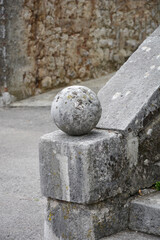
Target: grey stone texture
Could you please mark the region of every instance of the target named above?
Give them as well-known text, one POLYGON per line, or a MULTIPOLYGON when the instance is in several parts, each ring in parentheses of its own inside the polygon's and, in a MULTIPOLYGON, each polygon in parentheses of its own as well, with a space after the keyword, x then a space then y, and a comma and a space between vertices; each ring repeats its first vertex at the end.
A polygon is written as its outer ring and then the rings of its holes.
POLYGON ((129 224, 129 228, 133 230, 144 232, 160 236, 160 193, 158 192, 148 196, 142 197, 137 198, 137 199, 132 201, 131 203, 130 212, 129 224))
POLYGON ((160 238, 157 236, 150 235, 142 233, 130 231, 123 231, 125 232, 121 232, 117 234, 113 235, 112 236, 101 239, 102 240, 159 240, 160 238))
MULTIPOLYGON (((41 189, 44 196, 49 197, 46 224, 46 230, 45 235, 46 239, 70 239, 89 239, 98 240, 123 229, 127 227, 126 222, 128 218, 129 197, 137 193, 139 189, 150 187, 157 181, 159 181, 160 165, 160 96, 159 92, 160 86, 159 46, 160 38, 158 29, 153 35, 147 39, 116 74, 99 93, 99 97, 102 105, 102 117, 96 130, 87 135, 79 137, 71 137, 59 131, 45 135, 41 138, 40 145, 40 163, 41 189), (103 217, 99 222, 105 222, 104 231, 101 232, 101 224, 96 229, 96 222, 92 221, 94 215, 103 217), (65 208, 68 208, 68 217, 65 219, 63 212, 65 208), (103 209, 109 209, 107 219, 103 209), (90 229, 91 235, 88 237, 87 233, 90 229)), ((154 229, 154 234, 157 234, 156 230, 159 222, 159 213, 156 213, 154 227, 151 226, 151 230, 154 229)))
POLYGON ((104 199, 126 192, 132 194, 136 193, 139 189, 152 186, 157 181, 159 181, 160 163, 159 145, 160 143, 160 117, 158 114, 139 134, 139 136, 136 136, 131 133, 126 137, 121 133, 109 130, 95 130, 86 136, 76 137, 68 136, 60 131, 48 134, 42 137, 40 143, 40 162, 41 184, 42 193, 47 197, 51 197, 55 199, 81 203, 91 203, 104 200, 104 199))
POLYGON ((101 112, 102 112, 101 106, 96 94, 90 89, 86 87, 82 86, 72 86, 64 89, 57 94, 52 103, 51 112, 52 117, 54 121, 58 128, 70 135, 74 135, 77 136, 86 134, 90 132, 97 124, 101 116, 101 112))
POLYGON ((6 107, 10 106, 10 104, 16 101, 16 100, 15 96, 11 95, 10 94, 10 93, 6 91, 2 93, 2 97, 0 97, 0 107, 5 107, 8 106, 6 107))
POLYGON ((0 70, 0 79, 1 77, 0 86, 0 94, 1 92, 1 88, 4 84, 6 80, 6 66, 7 68, 6 61, 6 36, 7 38, 6 33, 6 10, 5 5, 6 5, 4 1, 1 1, 0 4, 0 67, 1 65, 0 70))
POLYGON ((69 136, 62 132, 58 131, 45 135, 41 139, 39 147, 40 149, 40 165, 41 187, 43 195, 52 198, 71 202, 84 203, 91 203, 103 200, 108 197, 122 192, 125 187, 122 183, 124 176, 123 171, 126 171, 128 162, 124 160, 124 150, 122 146, 123 139, 121 134, 99 130, 94 130, 88 135, 77 137, 69 136))
MULTIPOLYGON (((4 77, 8 87, 9 93, 15 96, 19 99, 29 96, 34 93, 33 79, 29 78, 30 74, 29 73, 35 71, 35 61, 34 56, 29 54, 30 50, 28 43, 28 34, 29 28, 32 28, 32 33, 34 30, 34 26, 30 26, 28 21, 28 26, 26 29, 26 24, 24 20, 25 12, 25 4, 28 0, 11 0, 7 1, 4 1, 5 13, 5 32, 6 36, 5 39, 5 43, 3 46, 3 52, 5 64, 5 68, 2 74, 4 77), (30 83, 30 88, 28 88, 28 84, 26 84, 26 72, 27 74, 27 78, 30 83)), ((3 85, 1 89, 3 93, 3 85)), ((0 65, 4 67, 4 64, 0 65)), ((32 20, 33 22, 33 17, 32 20)), ((1 48, 1 43, 0 46, 1 48)), ((34 51, 35 53, 35 48, 34 51)))
POLYGON ((73 240, 98 240, 119 231, 123 230, 127 227, 128 215, 128 208, 124 205, 128 202, 125 198, 119 197, 121 198, 117 198, 111 199, 105 202, 101 202, 97 204, 88 205, 84 205, 72 203, 69 203, 61 201, 56 201, 52 199, 48 199, 47 209, 46 214, 44 236, 44 240, 58 240, 62 239, 73 240))
POLYGON ((160 44, 159 27, 154 33, 152 37, 152 35, 143 42, 138 49, 128 60, 103 88, 99 91, 98 96, 100 100, 102 107, 102 116, 100 121, 98 124, 98 128, 109 129, 113 129, 125 131, 131 130, 136 131, 139 129, 143 128, 144 122, 146 118, 154 114, 154 112, 158 111, 160 104, 160 97, 159 93, 160 83, 159 79, 160 77, 160 44))

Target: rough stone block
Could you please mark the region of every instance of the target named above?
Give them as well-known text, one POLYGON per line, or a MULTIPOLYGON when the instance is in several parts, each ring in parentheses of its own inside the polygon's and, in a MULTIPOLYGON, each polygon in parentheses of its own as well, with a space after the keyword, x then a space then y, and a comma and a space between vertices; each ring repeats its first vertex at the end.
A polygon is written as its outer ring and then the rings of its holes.
POLYGON ((130 231, 123 231, 125 232, 121 232, 117 234, 113 235, 112 236, 101 239, 102 240, 159 240, 159 237, 157 236, 150 235, 142 233, 130 231))
POLYGON ((44 196, 66 201, 81 203, 91 203, 104 200, 107 197, 115 195, 122 192, 122 190, 119 186, 124 186, 120 179, 124 178, 122 171, 126 169, 126 165, 124 149, 122 135, 112 131, 96 130, 87 135, 77 137, 69 136, 60 131, 48 134, 42 137, 40 143, 40 165, 41 185, 41 189, 44 196))
POLYGON ((0 39, 4 39, 6 35, 5 36, 6 32, 5 34, 6 28, 5 30, 5 25, 1 24, 0 27, 0 39))
POLYGON ((151 187, 156 181, 159 181, 160 171, 160 114, 156 116, 156 115, 151 115, 149 119, 145 119, 145 122, 143 122, 144 128, 139 132, 137 136, 131 135, 134 133, 130 133, 127 137, 127 146, 126 144, 127 157, 129 164, 128 172, 126 172, 127 177, 124 184, 128 186, 128 191, 132 194, 139 190, 147 187, 151 187))
POLYGON ((115 131, 99 130, 92 131, 90 134, 79 137, 74 137, 68 136, 60 131, 48 134, 42 137, 40 143, 40 164, 41 186, 43 195, 55 199, 80 203, 94 203, 125 192, 129 195, 135 194, 140 189, 152 186, 157 181, 159 181, 160 163, 160 115, 153 118, 149 124, 147 119, 145 128, 136 137, 132 132, 127 135, 115 131))
POLYGON ((4 6, 0 6, 0 20, 4 20, 5 18, 5 10, 4 6))
POLYGON ((130 229, 134 230, 148 233, 158 235, 160 236, 160 193, 158 192, 159 193, 155 193, 148 196, 142 197, 137 198, 137 199, 132 201, 131 203, 130 212, 130 220, 129 225, 130 229))
POLYGON ((127 200, 120 198, 114 198, 116 199, 111 199, 106 202, 102 202, 97 204, 87 205, 76 204, 74 203, 69 203, 61 201, 57 201, 50 199, 48 199, 47 209, 45 223, 44 236, 44 240, 62 240, 66 239, 71 240, 98 240, 102 238, 122 230, 126 228, 127 224, 128 216, 128 205, 126 204, 127 200))

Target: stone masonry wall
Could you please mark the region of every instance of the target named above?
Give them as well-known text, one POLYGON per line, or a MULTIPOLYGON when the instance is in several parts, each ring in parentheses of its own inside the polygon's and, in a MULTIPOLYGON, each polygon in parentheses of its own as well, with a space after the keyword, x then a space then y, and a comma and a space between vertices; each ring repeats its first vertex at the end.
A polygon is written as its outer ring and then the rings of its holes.
POLYGON ((5 85, 6 77, 6 47, 5 43, 6 37, 6 25, 5 8, 5 4, 3 0, 0 0, 0 67, 1 65, 0 70, 0 92, 1 94, 1 89, 2 85, 5 85))
MULTIPOLYGON (((17 88, 23 89, 23 94, 18 95, 21 98, 40 93, 48 89, 58 86, 90 79, 100 77, 107 73, 119 68, 125 61, 136 49, 143 40, 156 29, 160 22, 160 0, 143 0, 139 1, 127 0, 123 1, 119 0, 91 0, 24 0, 19 4, 21 8, 18 13, 20 14, 19 23, 20 28, 23 28, 23 34, 21 34, 21 41, 22 49, 18 55, 14 52, 15 58, 19 58, 19 54, 23 56, 27 63, 24 62, 23 67, 19 67, 15 60, 14 63, 14 70, 9 78, 12 83, 10 89, 11 93, 16 93, 14 85, 17 81, 17 88), (15 69, 20 74, 15 77, 14 73, 15 69)), ((13 58, 9 60, 13 63, 13 58)))
POLYGON ((24 16, 23 12, 24 8, 24 0, 8 0, 10 1, 3 0, 4 14, 5 22, 4 20, 0 22, 4 23, 5 31, 4 30, 5 36, 3 40, 3 44, 0 40, 0 48, 3 48, 3 55, 1 59, 2 63, 0 63, 0 67, 1 71, 3 70, 2 74, 0 74, 0 80, 1 90, 3 93, 3 86, 6 84, 8 87, 9 92, 16 96, 20 99, 31 95, 35 93, 35 78, 31 80, 29 84, 25 82, 25 74, 33 73, 36 65, 35 62, 35 57, 33 54, 29 54, 27 50, 29 42, 29 36, 24 20, 24 16))
MULTIPOLYGON (((59 1, 53 0, 48 0, 46 3, 46 29, 45 56, 47 65, 46 72, 47 76, 51 78, 51 82, 54 86, 64 82, 67 83, 74 79, 88 80, 87 79, 100 77, 108 72, 118 68, 132 53, 137 47, 158 25, 160 18, 158 15, 158 1, 135 1, 131 0, 123 1, 118 0, 114 1, 105 1, 107 0, 97 1, 84 0, 78 1, 63 0, 59 1)), ((39 75, 40 81, 45 76, 39 75)))

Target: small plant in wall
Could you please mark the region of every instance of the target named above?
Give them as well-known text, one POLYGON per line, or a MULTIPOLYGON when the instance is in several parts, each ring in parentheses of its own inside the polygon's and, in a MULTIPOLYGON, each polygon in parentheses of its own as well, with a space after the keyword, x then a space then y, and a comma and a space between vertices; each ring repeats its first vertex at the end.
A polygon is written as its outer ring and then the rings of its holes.
POLYGON ((155 186, 156 190, 160 191, 160 181, 156 182, 155 186))

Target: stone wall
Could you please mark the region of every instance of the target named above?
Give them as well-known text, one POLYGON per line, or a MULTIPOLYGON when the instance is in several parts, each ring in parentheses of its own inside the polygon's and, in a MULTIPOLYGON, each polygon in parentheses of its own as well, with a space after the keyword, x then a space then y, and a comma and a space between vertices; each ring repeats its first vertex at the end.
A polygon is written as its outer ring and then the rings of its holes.
MULTIPOLYGON (((55 1, 51 0, 46 3, 47 14, 46 21, 46 33, 47 41, 45 41, 45 54, 47 66, 46 73, 52 80, 53 86, 63 82, 69 83, 68 82, 74 79, 79 79, 86 80, 92 78, 96 78, 106 74, 107 72, 119 67, 131 54, 137 47, 158 25, 158 1, 105 1, 89 1, 91 0, 72 1, 67 0, 55 1)), ((40 79, 45 76, 39 76, 40 79)))
POLYGON ((10 90, 12 94, 16 94, 20 98, 40 93, 48 89, 73 82, 73 83, 103 76, 108 72, 118 69, 146 37, 147 35, 151 34, 158 25, 160 21, 160 4, 159 0, 143 0, 139 1, 127 0, 126 1, 116 0, 109 1, 105 0, 100 1, 96 0, 91 1, 89 0, 25 0, 21 1, 19 0, 13 1, 13 0, 8 3, 14 17, 8 26, 9 37, 8 64, 8 85, 10 85, 10 90))
MULTIPOLYGON (((6 25, 5 8, 5 4, 3 0, 0 0, 0 67, 1 65, 0 70, 0 87, 5 84, 6 78, 6 48, 5 44, 6 38, 6 25)), ((1 94, 1 90, 0 88, 0 92, 1 94)))
POLYGON ((10 92, 19 98, 23 98, 30 95, 34 94, 36 92, 32 89, 35 85, 35 79, 33 79, 33 86, 30 82, 29 89, 25 81, 25 73, 34 71, 35 62, 35 58, 32 54, 28 54, 27 49, 29 41, 29 37, 24 20, 23 12, 24 6, 24 0, 12 0, 6 1, 4 0, 3 3, 4 20, 0 20, 4 25, 4 39, 0 39, 0 48, 3 49, 1 59, 0 67, 1 71, 0 76, 0 83, 2 93, 3 91, 3 85, 7 85, 10 92))

